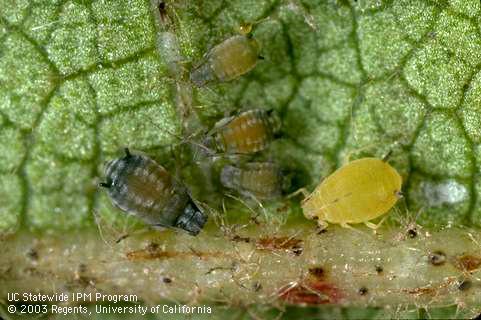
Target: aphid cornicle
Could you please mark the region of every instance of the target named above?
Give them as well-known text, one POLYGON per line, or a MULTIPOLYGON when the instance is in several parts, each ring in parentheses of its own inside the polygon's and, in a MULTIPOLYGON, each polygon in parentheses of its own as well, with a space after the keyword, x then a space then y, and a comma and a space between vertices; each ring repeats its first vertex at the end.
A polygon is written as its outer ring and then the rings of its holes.
POLYGON ((238 167, 239 166, 226 165, 222 168, 220 177, 222 185, 227 188, 233 189, 245 196, 253 196, 258 199, 273 199, 281 196, 283 183, 283 177, 280 167, 276 164, 269 162, 250 162, 238 167))
POLYGON ((248 72, 254 68, 258 60, 263 58, 259 55, 260 47, 257 41, 250 35, 237 35, 229 38, 214 47, 205 55, 201 61, 190 73, 190 80, 196 85, 200 87, 210 82, 223 82, 232 80, 248 72))
POLYGON ((280 128, 280 121, 276 114, 271 110, 267 111, 259 109, 255 109, 243 112, 238 115, 222 119, 216 123, 214 127, 209 133, 204 142, 205 146, 212 149, 229 154, 252 154, 266 149, 280 128))
POLYGON ((375 158, 362 158, 351 162, 341 167, 324 180, 302 203, 304 215, 310 219, 318 219, 320 225, 325 226, 329 223, 339 224, 346 227, 350 224, 363 223, 370 227, 377 227, 369 221, 382 215, 394 206, 401 194, 402 179, 398 172, 385 161, 375 158))
POLYGON ((207 217, 191 197, 186 187, 179 181, 175 179, 160 165, 146 156, 132 154, 125 148, 126 155, 122 158, 115 159, 107 163, 105 171, 106 182, 99 184, 107 189, 111 200, 115 206, 128 213, 138 217, 148 224, 155 227, 171 227, 183 229, 192 235, 197 235, 205 224, 207 217))

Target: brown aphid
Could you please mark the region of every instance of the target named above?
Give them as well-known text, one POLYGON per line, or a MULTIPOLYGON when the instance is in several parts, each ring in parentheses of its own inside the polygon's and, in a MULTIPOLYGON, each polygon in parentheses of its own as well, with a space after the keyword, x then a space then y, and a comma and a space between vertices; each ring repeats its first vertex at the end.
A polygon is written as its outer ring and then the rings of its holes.
POLYGON ((283 176, 279 166, 270 162, 250 162, 241 166, 225 165, 222 169, 220 177, 221 182, 224 187, 235 190, 246 197, 253 197, 260 200, 273 199, 280 197, 282 192, 283 176))
POLYGON ((211 49, 190 73, 190 80, 199 87, 211 82, 226 82, 237 78, 253 69, 257 63, 258 60, 263 58, 259 55, 260 47, 257 41, 251 35, 236 35, 225 40, 211 49))
POLYGON ((126 155, 122 158, 115 159, 108 163, 105 170, 106 182, 99 185, 106 188, 113 204, 125 212, 138 217, 148 224, 154 227, 171 227, 183 229, 192 235, 197 235, 205 224, 207 217, 192 199, 186 187, 180 182, 175 179, 161 166, 151 159, 143 155, 133 155, 125 148, 126 155))
POLYGON ((280 120, 273 110, 266 111, 259 109, 254 109, 243 112, 238 115, 224 118, 217 122, 214 127, 208 135, 204 142, 207 147, 223 153, 232 154, 252 154, 263 150, 267 148, 280 128, 280 120))

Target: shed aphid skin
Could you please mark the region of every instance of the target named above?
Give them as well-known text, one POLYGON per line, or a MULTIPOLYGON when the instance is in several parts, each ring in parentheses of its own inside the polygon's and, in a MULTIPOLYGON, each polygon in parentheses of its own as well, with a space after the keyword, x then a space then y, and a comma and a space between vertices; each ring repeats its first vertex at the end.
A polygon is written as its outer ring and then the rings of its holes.
POLYGON ((385 161, 375 158, 362 158, 351 162, 341 167, 328 177, 306 198, 302 202, 303 214, 309 219, 318 219, 319 224, 324 227, 329 223, 339 224, 344 227, 349 227, 349 224, 363 223, 372 229, 378 226, 368 221, 378 217, 390 210, 401 196, 402 179, 398 172, 385 161))
POLYGON ((280 128, 280 120, 273 110, 266 111, 259 109, 254 109, 243 112, 238 115, 224 118, 217 122, 204 141, 206 147, 223 153, 232 154, 252 154, 263 150, 267 148, 280 128))
POLYGON ((193 69, 190 74, 190 79, 196 86, 201 87, 212 82, 225 82, 235 79, 252 70, 256 66, 258 59, 264 59, 260 55, 260 44, 252 37, 251 30, 252 26, 247 25, 240 28, 241 34, 233 36, 225 40, 211 49, 193 69))
POLYGON ((106 188, 112 203, 123 211, 138 217, 148 224, 155 227, 171 227, 183 229, 192 235, 197 235, 206 223, 207 217, 199 206, 194 202, 185 186, 174 178, 160 165, 153 160, 143 155, 134 155, 126 148, 124 157, 113 160, 108 163, 105 170, 106 182, 99 185, 106 188))
POLYGON ((223 186, 227 188, 232 189, 247 197, 253 197, 262 200, 274 199, 281 196, 283 183, 283 176, 280 168, 277 164, 269 162, 251 162, 240 166, 226 165, 221 169, 220 179, 223 186))

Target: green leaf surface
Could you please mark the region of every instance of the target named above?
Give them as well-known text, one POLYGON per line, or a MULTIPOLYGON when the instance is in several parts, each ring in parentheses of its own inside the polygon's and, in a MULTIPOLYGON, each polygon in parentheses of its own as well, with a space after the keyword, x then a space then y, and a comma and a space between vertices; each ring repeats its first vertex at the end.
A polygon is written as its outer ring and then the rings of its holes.
MULTIPOLYGON (((109 225, 122 226, 134 224, 111 205, 108 197, 96 187, 103 177, 103 162, 118 156, 124 146, 147 153, 175 171, 169 146, 176 143, 185 123, 179 115, 181 104, 179 94, 184 95, 203 127, 208 127, 227 112, 255 107, 276 109, 282 117, 282 138, 276 141, 267 154, 288 168, 304 173, 295 186, 311 188, 342 164, 346 157, 382 156, 392 151, 390 161, 403 176, 406 208, 411 212, 420 212, 417 222, 429 228, 481 225, 481 180, 478 169, 481 163, 481 62, 480 2, 467 0, 435 1, 399 0, 347 1, 282 0, 230 1, 167 1, 169 22, 162 24, 154 1, 142 0, 120 1, 36 1, 0 0, 0 195, 0 229, 3 233, 24 230, 59 233, 67 230, 96 228, 96 216, 109 225), (187 84, 179 91, 182 73, 201 58, 207 50, 237 32, 240 23, 256 21, 253 36, 261 43, 264 60, 250 73, 232 82, 193 89, 187 84), (179 53, 161 39, 167 31, 179 42, 179 53)), ((203 186, 191 171, 186 179, 198 195, 203 186)), ((293 214, 302 219, 301 213, 294 208, 293 214)))

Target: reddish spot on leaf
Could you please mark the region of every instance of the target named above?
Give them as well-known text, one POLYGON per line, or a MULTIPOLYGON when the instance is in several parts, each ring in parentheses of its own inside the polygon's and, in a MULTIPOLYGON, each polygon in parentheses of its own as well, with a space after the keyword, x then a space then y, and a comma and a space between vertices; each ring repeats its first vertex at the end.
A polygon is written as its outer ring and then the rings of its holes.
POLYGON ((260 250, 284 250, 289 251, 297 255, 301 254, 303 250, 302 243, 303 245, 303 240, 290 237, 269 237, 267 238, 262 238, 258 240, 256 244, 256 248, 260 250))
POLYGON ((302 284, 302 283, 293 286, 289 285, 284 287, 280 290, 280 299, 292 304, 310 305, 325 304, 335 304, 339 303, 343 296, 339 288, 330 283, 322 281, 313 281, 302 284))
POLYGON ((459 269, 460 269, 464 271, 473 271, 479 269, 481 266, 481 257, 470 255, 457 256, 454 265, 459 269))
POLYGON ((192 249, 191 248, 191 252, 174 251, 170 251, 164 250, 154 243, 151 243, 144 249, 137 250, 126 253, 127 259, 131 261, 150 260, 162 259, 177 258, 183 258, 195 256, 201 259, 216 257, 225 257, 229 256, 221 252, 199 252, 192 249))

